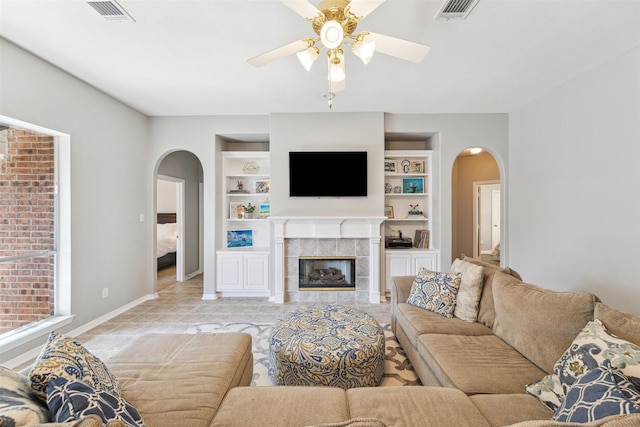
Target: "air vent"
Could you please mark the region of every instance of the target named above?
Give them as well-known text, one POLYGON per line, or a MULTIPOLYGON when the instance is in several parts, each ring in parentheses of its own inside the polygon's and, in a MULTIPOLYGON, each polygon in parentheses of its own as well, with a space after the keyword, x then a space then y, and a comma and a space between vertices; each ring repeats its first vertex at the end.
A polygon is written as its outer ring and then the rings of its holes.
POLYGON ((86 2, 103 17, 108 20, 117 20, 121 21, 128 20, 135 22, 135 19, 120 6, 115 0, 109 1, 92 1, 86 2))
POLYGON ((479 0, 447 0, 445 3, 436 15, 434 19, 439 20, 466 19, 467 17, 476 5, 479 0))

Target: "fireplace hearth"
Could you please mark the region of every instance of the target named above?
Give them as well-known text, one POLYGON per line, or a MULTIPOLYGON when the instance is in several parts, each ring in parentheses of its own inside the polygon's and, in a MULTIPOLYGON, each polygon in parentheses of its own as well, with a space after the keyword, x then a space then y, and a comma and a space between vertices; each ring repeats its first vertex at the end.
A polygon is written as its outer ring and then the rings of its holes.
POLYGON ((301 256, 299 259, 299 290, 356 290, 355 275, 355 257, 321 257, 315 256, 309 257, 301 256))

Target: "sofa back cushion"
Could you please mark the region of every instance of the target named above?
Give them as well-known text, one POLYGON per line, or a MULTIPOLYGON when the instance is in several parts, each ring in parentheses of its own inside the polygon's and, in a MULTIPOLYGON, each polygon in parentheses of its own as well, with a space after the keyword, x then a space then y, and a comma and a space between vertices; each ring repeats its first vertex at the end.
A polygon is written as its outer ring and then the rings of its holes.
POLYGON ((499 271, 521 280, 520 274, 509 268, 502 268, 498 266, 475 258, 465 257, 463 260, 483 267, 484 282, 478 308, 478 314, 477 321, 492 329, 495 317, 494 299, 492 289, 492 284, 495 273, 499 271))
POLYGON ((594 317, 602 322, 608 331, 620 338, 640 346, 640 315, 636 315, 618 310, 610 307, 598 301, 595 306, 594 317))
POLYGON ((571 344, 580 331, 589 321, 593 320, 595 303, 598 301, 595 295, 585 292, 557 292, 522 282, 514 277, 501 272, 496 272, 493 282, 493 289, 496 316, 493 329, 495 334, 512 346, 528 359, 548 373, 553 372, 554 365, 571 344))

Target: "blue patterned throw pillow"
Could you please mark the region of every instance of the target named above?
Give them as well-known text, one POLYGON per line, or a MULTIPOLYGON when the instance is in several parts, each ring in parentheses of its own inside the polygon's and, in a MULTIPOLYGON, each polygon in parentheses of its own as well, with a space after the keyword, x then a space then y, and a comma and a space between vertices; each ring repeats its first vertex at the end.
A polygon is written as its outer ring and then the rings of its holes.
POLYGON ((49 414, 47 408, 33 393, 31 389, 28 377, 3 366, 0 366, 0 426, 24 426, 48 422, 49 414))
POLYGON ((574 340, 569 348, 554 365, 554 372, 558 377, 566 396, 570 387, 582 376, 595 369, 606 359, 610 360, 612 366, 620 370, 636 387, 640 387, 640 346, 634 344, 624 340, 608 332, 600 320, 596 319, 587 323, 583 329, 574 340))
POLYGON ((558 409, 564 399, 564 391, 557 375, 553 374, 550 374, 535 382, 526 385, 525 388, 526 393, 537 398, 550 409, 554 411, 558 409))
POLYGON ((553 419, 557 421, 586 423, 599 420, 608 416, 640 413, 640 393, 627 378, 606 359, 598 368, 592 370, 583 376, 571 386, 563 402, 554 414, 553 419))
POLYGON ((53 422, 70 422, 91 414, 99 416, 105 424, 112 420, 120 420, 128 427, 144 427, 144 423, 138 411, 124 399, 107 391, 99 391, 80 381, 73 381, 65 378, 57 377, 50 380, 47 389, 47 403, 53 422))
POLYGON ((116 395, 120 395, 120 386, 115 376, 111 374, 104 363, 78 342, 69 337, 57 333, 51 332, 45 345, 29 373, 32 388, 35 394, 44 401, 46 397, 46 390, 50 379, 60 377, 82 381, 96 389, 108 391, 116 395))
POLYGON ((418 307, 432 311, 448 318, 452 318, 456 303, 456 299, 460 285, 461 279, 461 274, 455 273, 433 272, 422 267, 412 285, 407 303, 418 307))

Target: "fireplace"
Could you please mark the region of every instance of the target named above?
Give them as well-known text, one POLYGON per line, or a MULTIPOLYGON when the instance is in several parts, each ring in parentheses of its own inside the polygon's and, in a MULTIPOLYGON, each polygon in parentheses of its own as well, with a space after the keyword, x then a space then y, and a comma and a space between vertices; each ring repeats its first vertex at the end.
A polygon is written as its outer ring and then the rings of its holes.
POLYGON ((384 294, 380 292, 381 225, 387 217, 354 217, 270 216, 269 221, 273 224, 274 294, 271 299, 279 304, 288 301, 319 302, 353 304, 378 304, 384 300, 384 294), (357 257, 357 264, 355 291, 343 292, 338 288, 315 292, 302 292, 299 288, 299 257, 312 255, 325 257, 357 257))
POLYGON ((320 290, 349 290, 354 291, 356 288, 356 280, 355 257, 331 257, 309 256, 299 256, 299 291, 320 290))

